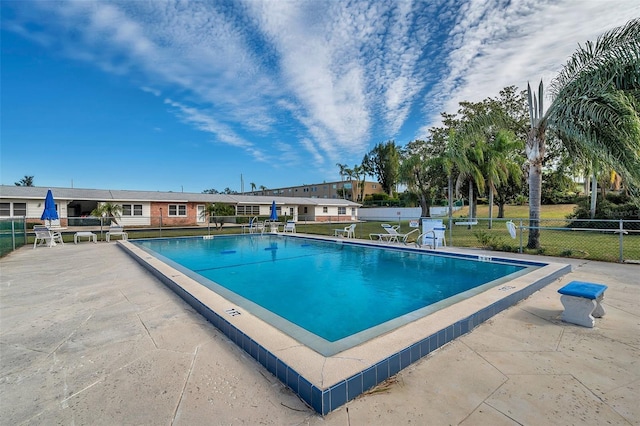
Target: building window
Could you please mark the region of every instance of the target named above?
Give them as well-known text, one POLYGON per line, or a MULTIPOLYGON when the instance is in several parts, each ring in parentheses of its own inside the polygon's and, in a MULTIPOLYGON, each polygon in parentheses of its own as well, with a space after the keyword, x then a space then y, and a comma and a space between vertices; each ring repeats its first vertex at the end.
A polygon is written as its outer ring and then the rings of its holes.
POLYGON ((323 213, 328 213, 328 207, 324 206, 323 209, 323 213))
POLYGON ((183 216, 183 217, 187 215, 186 210, 187 212, 187 206, 182 204, 174 205, 176 204, 171 204, 167 207, 169 208, 168 215, 169 216, 183 216))
POLYGON ((26 204, 27 203, 13 203, 13 216, 26 216, 27 209, 26 204))
POLYGON ((122 207, 122 216, 142 216, 142 205, 140 204, 123 204, 122 207))
POLYGON ((338 214, 346 214, 346 207, 338 207, 338 214))
POLYGON ((259 206, 252 206, 248 205, 246 206, 241 205, 237 206, 237 215, 259 215, 259 206))
MULTIPOLYGON (((19 216, 26 216, 27 207, 26 203, 14 203, 4 202, 0 204, 0 216, 4 217, 19 216), (11 210, 11 204, 13 204, 13 213, 11 210)), ((57 211, 57 204, 56 209, 57 211)))
POLYGON ((304 214, 307 214, 308 212, 308 207, 305 206, 304 209, 304 214))

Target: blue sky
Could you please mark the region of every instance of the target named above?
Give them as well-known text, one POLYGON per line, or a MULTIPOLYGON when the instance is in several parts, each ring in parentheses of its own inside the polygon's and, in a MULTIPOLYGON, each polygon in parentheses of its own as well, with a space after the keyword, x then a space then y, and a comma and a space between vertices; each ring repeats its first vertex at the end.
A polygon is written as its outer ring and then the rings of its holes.
POLYGON ((455 112, 460 100, 477 101, 498 95, 500 89, 511 84, 525 89, 527 81, 551 80, 578 45, 640 14, 638 0, 398 1, 269 0, 193 2, 154 1, 1 1, 1 62, 0 183, 11 185, 26 175, 32 175, 36 186, 200 192, 208 188, 240 190, 250 191, 250 183, 269 188, 340 180, 336 162, 353 166, 378 143, 393 139, 400 145, 425 136, 428 128, 439 125, 440 112, 455 112))

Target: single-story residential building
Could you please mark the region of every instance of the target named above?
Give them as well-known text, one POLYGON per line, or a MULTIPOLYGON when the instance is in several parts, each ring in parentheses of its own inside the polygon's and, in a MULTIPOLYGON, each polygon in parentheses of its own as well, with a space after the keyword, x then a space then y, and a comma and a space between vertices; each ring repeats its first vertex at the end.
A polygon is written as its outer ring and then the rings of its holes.
POLYGON ((172 192, 35 187, 0 185, 0 217, 25 217, 30 222, 40 220, 47 191, 51 188, 56 204, 60 226, 78 226, 99 224, 99 219, 91 217, 91 212, 102 203, 118 204, 122 209, 120 224, 124 226, 194 226, 207 223, 202 213, 208 203, 223 203, 234 207, 237 217, 269 217, 274 200, 279 218, 300 221, 351 221, 357 219, 359 204, 348 200, 293 197, 172 192))

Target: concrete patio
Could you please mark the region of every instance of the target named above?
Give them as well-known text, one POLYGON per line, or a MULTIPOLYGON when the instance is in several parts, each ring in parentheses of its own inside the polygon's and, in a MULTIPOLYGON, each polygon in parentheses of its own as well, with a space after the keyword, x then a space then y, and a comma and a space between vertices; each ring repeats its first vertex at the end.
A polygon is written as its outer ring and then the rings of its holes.
POLYGON ((567 259, 574 271, 406 369, 385 384, 321 418, 276 379, 113 243, 79 243, 50 248, 26 246, 0 260, 0 417, 2 424, 134 424, 157 425, 231 424, 346 425, 386 424, 473 425, 571 425, 640 425, 640 266, 567 259), (604 301, 606 315, 596 321, 596 328, 585 328, 560 322, 562 307, 557 289, 573 279, 609 285, 604 301))

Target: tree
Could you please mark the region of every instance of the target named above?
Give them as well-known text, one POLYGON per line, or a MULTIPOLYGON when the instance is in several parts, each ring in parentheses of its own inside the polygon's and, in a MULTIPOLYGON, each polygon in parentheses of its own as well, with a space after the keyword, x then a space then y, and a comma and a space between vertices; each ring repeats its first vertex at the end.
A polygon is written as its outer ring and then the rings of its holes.
POLYGON ((439 164, 430 154, 427 142, 420 140, 416 140, 408 143, 402 151, 402 159, 399 171, 399 180, 407 185, 408 190, 415 194, 418 198, 421 209, 421 217, 430 217, 430 209, 436 188, 435 183, 437 179, 434 175, 440 171, 439 164))
MULTIPOLYGON (((256 188, 256 184, 253 182, 250 183, 252 193, 255 192, 256 188)), ((254 195, 253 193, 252 195, 254 195)))
POLYGON ((203 191, 203 193, 208 194, 219 194, 219 191, 215 189, 207 189, 203 191))
POLYGON ((210 234, 210 227, 211 219, 215 213, 215 204, 213 203, 206 203, 203 210, 202 210, 200 214, 200 218, 206 221, 208 230, 208 234, 210 234))
POLYGON ((377 144, 368 154, 369 162, 368 167, 374 174, 385 192, 392 196, 396 185, 398 182, 398 176, 400 161, 400 157, 399 150, 394 141, 387 141, 389 142, 377 144))
POLYGON ((490 142, 486 150, 484 162, 481 166, 485 180, 489 190, 489 228, 492 229, 494 195, 502 184, 508 181, 512 175, 517 180, 521 175, 522 171, 518 163, 514 158, 514 153, 518 153, 521 147, 521 142, 516 138, 514 134, 507 130, 500 130, 490 142))
POLYGON ((496 204, 498 207, 498 218, 505 218, 505 207, 508 203, 512 203, 522 197, 526 195, 526 179, 524 175, 523 165, 523 159, 517 158, 520 165, 520 173, 518 176, 510 175, 505 183, 503 182, 496 194, 495 199, 496 204))
POLYGON ((547 113, 549 124, 557 133, 571 156, 598 160, 603 169, 612 168, 637 192, 640 187, 640 18, 635 18, 625 25, 611 30, 598 37, 595 43, 588 41, 584 47, 580 46, 551 84, 552 103, 547 113))
MULTIPOLYGON (((336 163, 336 166, 339 167, 339 173, 341 180, 341 182, 344 182, 344 178, 346 174, 347 165, 345 164, 336 163)), ((342 194, 343 200, 345 197, 344 184, 343 183, 342 194)))
POLYGON ((353 180, 356 175, 354 169, 346 168, 344 170, 344 174, 348 177, 351 195, 350 197, 352 201, 355 200, 355 189, 353 184, 353 180))
POLYGON ((99 204, 91 213, 92 216, 102 218, 108 218, 110 223, 114 222, 117 224, 121 216, 122 210, 122 206, 114 203, 109 202, 105 202, 99 204))
POLYGON ((483 193, 485 188, 485 180, 481 168, 484 161, 485 142, 482 140, 475 140, 464 137, 456 136, 456 140, 461 145, 457 148, 461 150, 461 156, 455 159, 455 162, 458 173, 455 186, 456 192, 460 192, 461 188, 466 184, 469 192, 469 222, 473 222, 477 215, 477 199, 478 193, 483 193), (478 190, 474 191, 474 186, 478 190))
POLYGON ((16 182, 15 183, 16 186, 21 186, 32 187, 33 185, 33 180, 34 176, 29 176, 25 175, 20 181, 16 182))
POLYGON ((226 217, 235 215, 235 208, 230 205, 222 203, 206 203, 204 209, 201 213, 201 218, 206 219, 209 230, 209 225, 212 221, 217 229, 220 230, 225 222, 226 217))
POLYGON ((362 176, 362 179, 360 185, 360 194, 359 201, 364 203, 364 196, 366 180, 367 175, 372 175, 372 171, 370 166, 370 162, 368 154, 365 154, 361 163, 358 169, 362 176))
POLYGON ((527 138, 526 151, 529 164, 529 233, 528 248, 539 248, 539 224, 541 196, 542 165, 545 153, 546 129, 551 129, 558 135, 564 147, 573 158, 596 160, 604 166, 612 168, 622 176, 637 200, 640 187, 640 19, 633 19, 625 25, 606 32, 597 39, 595 43, 589 41, 575 52, 551 84, 552 103, 545 114, 543 106, 543 84, 540 82, 537 98, 528 85, 528 100, 530 115, 530 128, 527 138))

